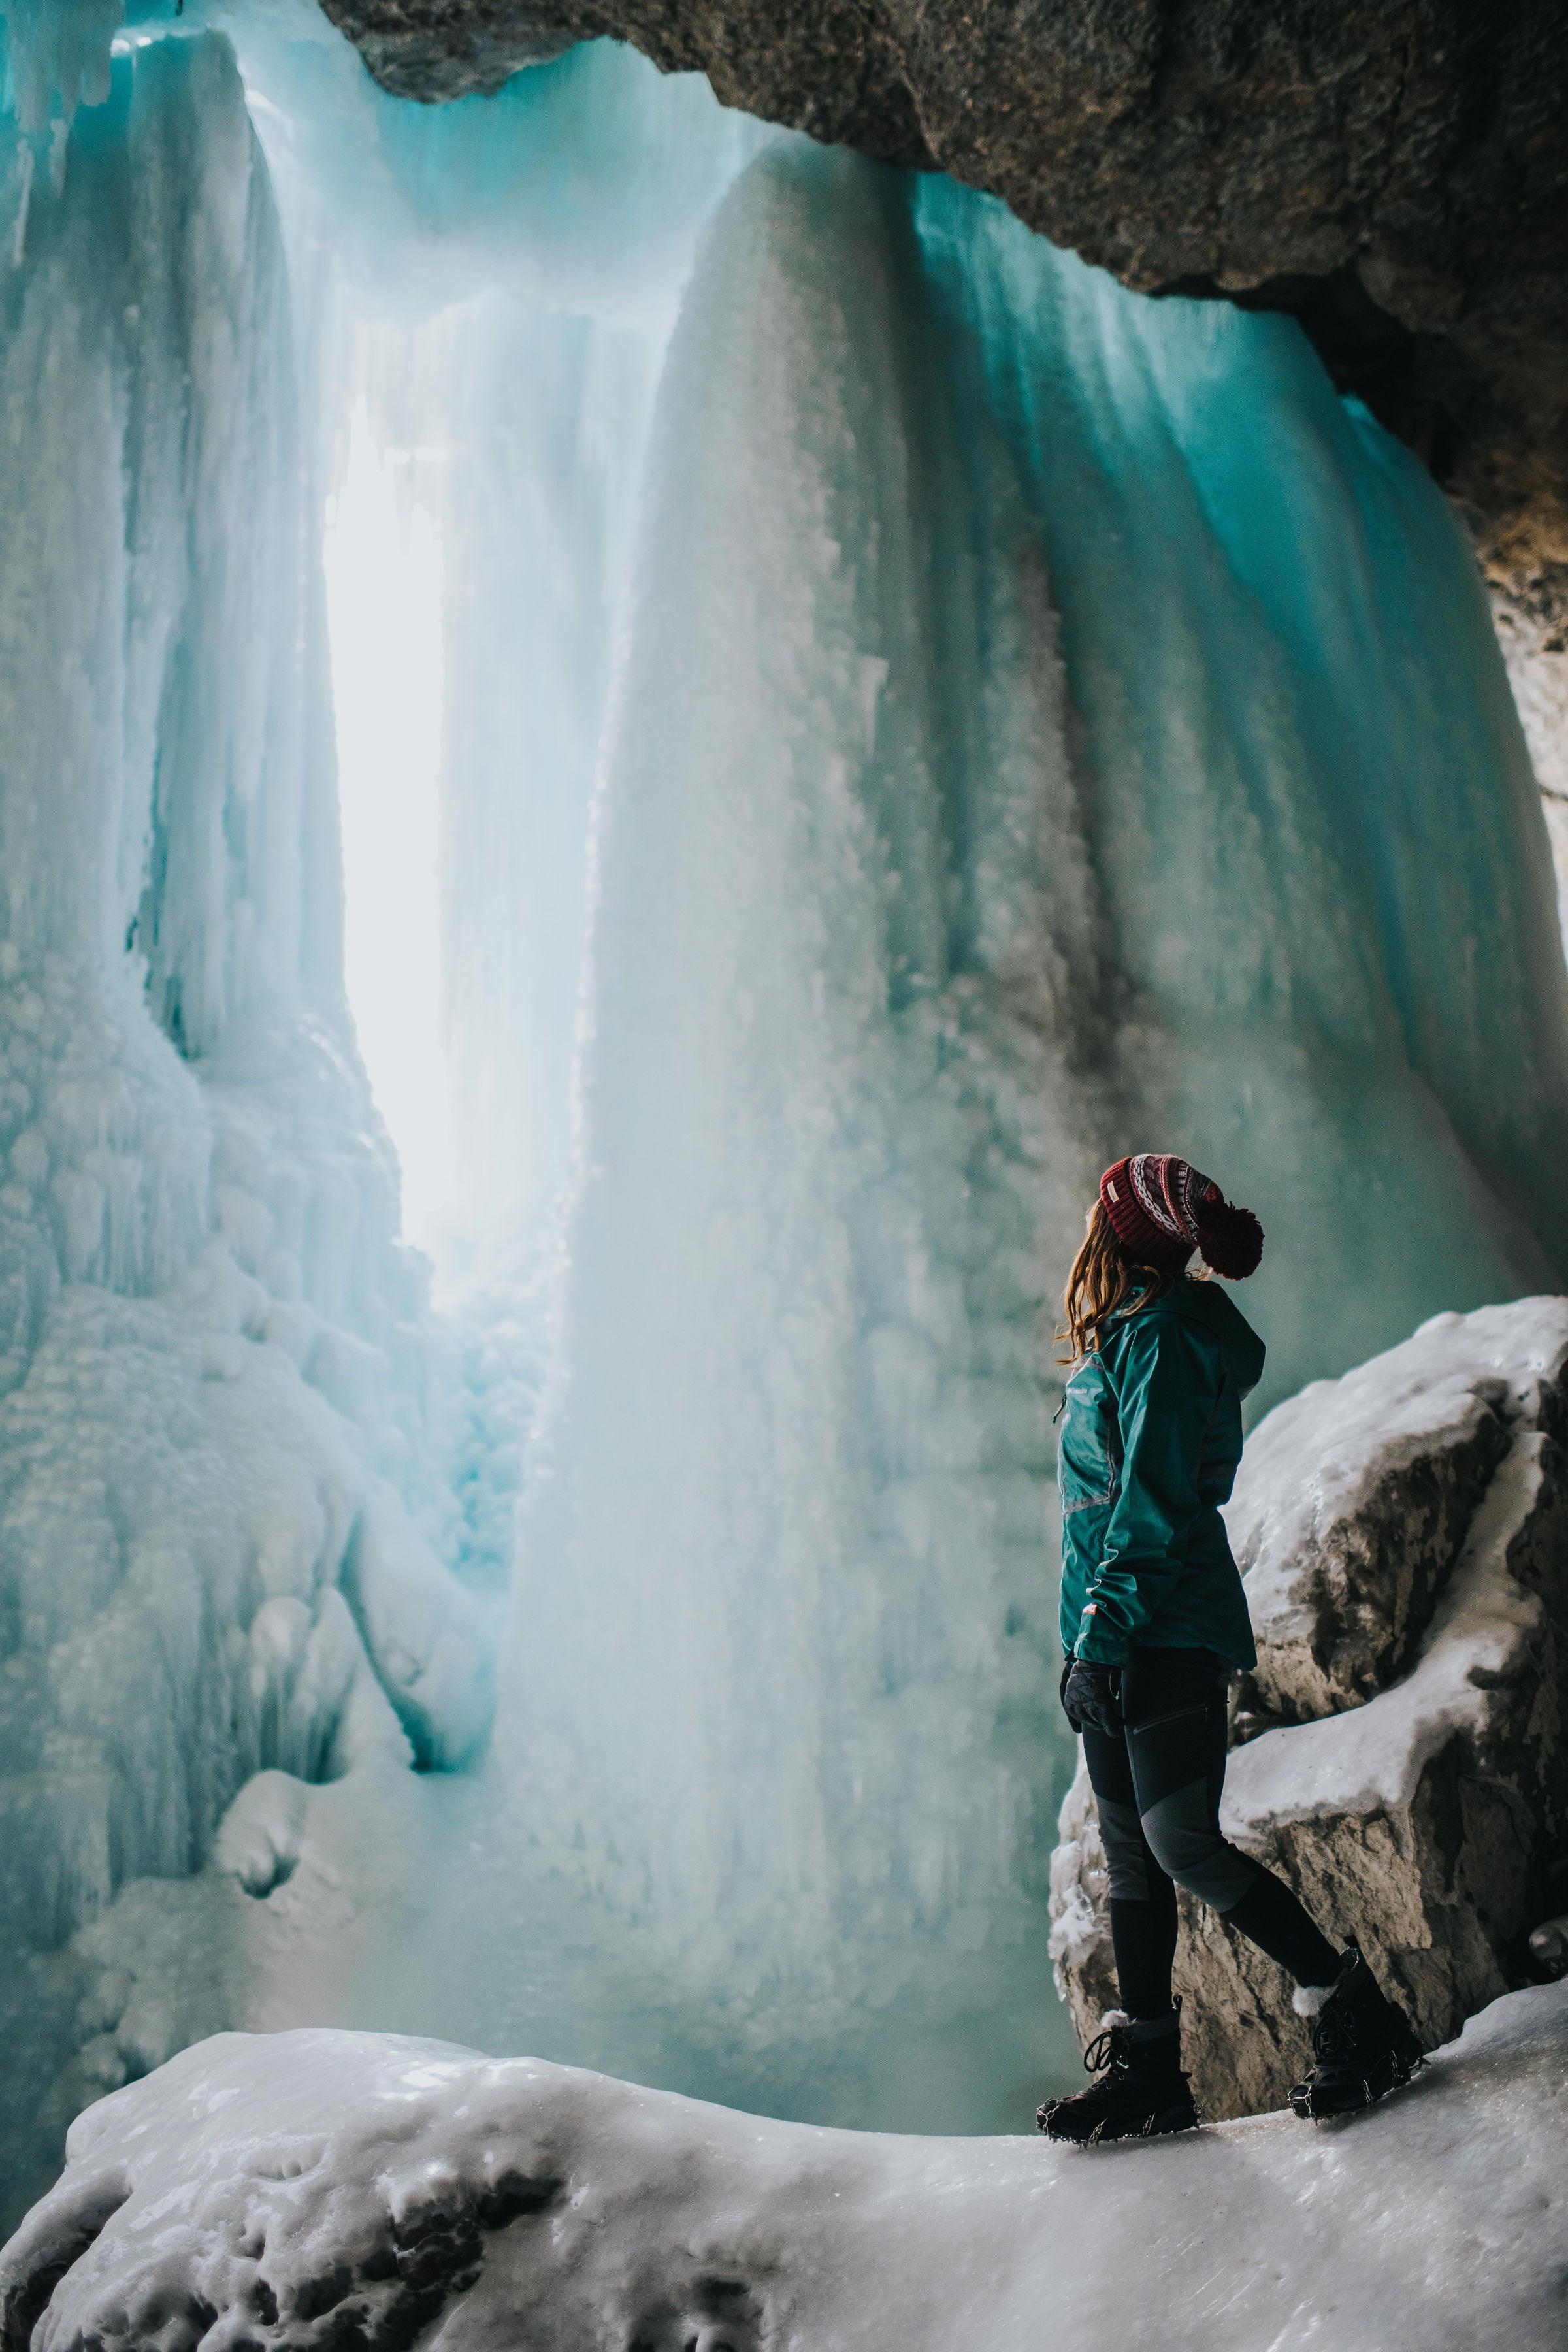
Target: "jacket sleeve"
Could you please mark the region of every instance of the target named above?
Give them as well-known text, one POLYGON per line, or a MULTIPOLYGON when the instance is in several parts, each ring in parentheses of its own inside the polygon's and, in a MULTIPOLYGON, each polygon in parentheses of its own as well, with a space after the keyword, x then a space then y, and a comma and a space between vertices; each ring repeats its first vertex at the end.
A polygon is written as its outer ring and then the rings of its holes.
POLYGON ((1186 1534, 1200 1507, 1198 1481, 1203 1439, 1223 1375, 1198 1335, 1184 1323, 1163 1318, 1133 1326, 1118 1379, 1118 1413, 1123 1454, 1119 1494, 1107 1522, 1099 1566, 1089 1579, 1075 1654, 1087 1661, 1120 1665, 1148 1626, 1185 1566, 1186 1534))

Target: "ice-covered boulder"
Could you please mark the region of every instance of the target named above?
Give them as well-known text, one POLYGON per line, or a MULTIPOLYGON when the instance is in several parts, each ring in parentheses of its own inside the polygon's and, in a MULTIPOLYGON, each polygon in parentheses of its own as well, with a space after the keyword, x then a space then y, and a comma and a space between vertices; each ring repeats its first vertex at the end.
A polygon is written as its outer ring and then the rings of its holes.
POLYGON ((1334 1381, 1316 1381, 1269 1413, 1250 1438, 1227 1522, 1246 1582, 1260 1660, 1243 1696, 1244 1707, 1287 1722, 1328 1716, 1360 1704, 1388 1685, 1408 1665, 1484 1496, 1518 1430, 1543 1430, 1560 1441, 1568 1433, 1568 1301, 1549 1297, 1431 1320, 1410 1340, 1334 1381))
POLYGON ((91 2107, 72 2127, 66 2172, 0 2256, 5 2345, 47 2352, 110 2342, 121 2352, 183 2352, 194 2346, 395 2347, 437 2334, 446 2352, 504 2343, 575 2352, 756 2352, 786 2345, 867 2352, 953 2346, 1155 2345, 1170 2352, 1242 2352, 1331 2340, 1338 2352, 1446 2352, 1486 2342, 1536 2352, 1561 2343, 1562 2234, 1549 2223, 1562 2184, 1561 2110, 1568 2086, 1568 1985, 1500 2000, 1407 2091, 1340 2134, 1271 2116, 1164 2144, 1085 2155, 1034 2138, 944 2139, 844 2132, 774 2122, 525 2058, 496 2062, 448 2044, 323 2030, 216 2037, 91 2107))
MULTIPOLYGON (((1277 1408, 1249 1438, 1228 1520, 1247 1583, 1260 1657, 1243 1683, 1223 1818, 1229 1836, 1287 1877, 1331 1934, 1358 1939, 1432 2046, 1530 1971, 1529 1931, 1561 1905, 1568 1779, 1568 1299, 1547 1297, 1432 1319, 1404 1345, 1277 1408)), ((1215 1916, 1184 1895, 1177 1967, 1198 2094, 1208 2113, 1232 2116, 1278 2105, 1308 2057, 1304 2030, 1289 2009, 1288 1979, 1215 1916)), ((1081 2032, 1090 2032, 1113 1992, 1102 1851, 1082 1769, 1064 1807, 1053 1870, 1054 1958, 1081 2032)))

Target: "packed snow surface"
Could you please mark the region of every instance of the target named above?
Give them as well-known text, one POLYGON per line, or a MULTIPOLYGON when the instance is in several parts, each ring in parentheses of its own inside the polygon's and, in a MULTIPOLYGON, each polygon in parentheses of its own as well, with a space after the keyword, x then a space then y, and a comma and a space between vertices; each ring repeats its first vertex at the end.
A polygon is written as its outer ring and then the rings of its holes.
POLYGON ((1331 2342, 1337 2352, 1545 2352, 1560 2345, 1567 2245, 1562 2148, 1568 2111, 1568 1985, 1515 1994, 1492 2005, 1403 2095, 1340 2127, 1311 2126, 1279 2113, 1167 2141, 1079 2151, 1036 2140, 894 2138, 778 2124, 525 2058, 494 2062, 443 2043, 324 2032, 214 2039, 89 2110, 73 2127, 65 2178, 27 2219, 0 2262, 9 2332, 31 2327, 37 2352, 108 2340, 125 2347, 396 2345, 436 2325, 447 2352, 505 2343, 605 2352, 758 2352, 1052 2345, 1069 2352, 1125 2344, 1163 2352, 1293 2352, 1331 2342))

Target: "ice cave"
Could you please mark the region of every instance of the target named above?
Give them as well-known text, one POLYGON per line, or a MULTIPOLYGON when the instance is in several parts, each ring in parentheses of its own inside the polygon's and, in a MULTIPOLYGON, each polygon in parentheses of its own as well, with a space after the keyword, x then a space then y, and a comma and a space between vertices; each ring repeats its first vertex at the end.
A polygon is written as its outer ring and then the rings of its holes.
POLYGON ((880 2352, 952 2344, 1533 2351, 1561 2343, 1568 2060, 1568 39, 1560 10, 1094 0, 1077 11, 936 0, 0 0, 0 2218, 10 2352, 880 2352), (1057 1307, 1103 1168, 1157 1149, 1213 1170, 1268 1236, 1244 1307, 1268 1347, 1227 1517, 1259 1656, 1232 1689, 1225 1828, 1395 1986, 1430 2060, 1398 2095, 1339 2126, 1280 2113, 1309 2042, 1281 1969, 1184 1891, 1174 1966, 1202 2131, 1157 2147, 1063 2149, 1033 2128, 1116 2003, 1106 1844, 1059 1692, 1057 1307))

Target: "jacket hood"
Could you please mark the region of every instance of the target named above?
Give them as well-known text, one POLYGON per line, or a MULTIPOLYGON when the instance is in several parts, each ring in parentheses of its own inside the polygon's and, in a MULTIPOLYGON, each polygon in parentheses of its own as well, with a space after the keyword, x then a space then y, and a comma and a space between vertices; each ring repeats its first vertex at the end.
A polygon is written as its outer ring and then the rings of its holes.
POLYGON ((1248 1324, 1220 1282, 1181 1278, 1156 1306, 1174 1309, 1189 1319, 1201 1324, 1218 1341, 1243 1399, 1258 1384, 1266 1360, 1265 1343, 1248 1324))

